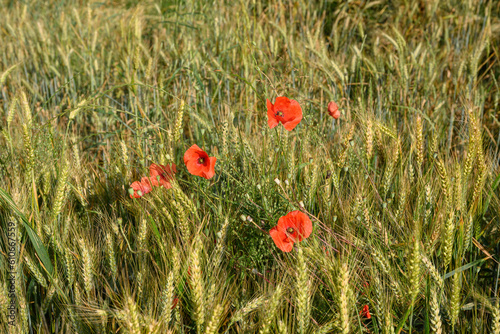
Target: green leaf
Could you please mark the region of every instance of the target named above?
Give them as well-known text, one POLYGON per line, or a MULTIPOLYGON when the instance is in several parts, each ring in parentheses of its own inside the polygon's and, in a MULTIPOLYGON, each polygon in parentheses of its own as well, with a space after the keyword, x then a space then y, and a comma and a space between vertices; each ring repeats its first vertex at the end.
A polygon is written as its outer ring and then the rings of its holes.
POLYGON ((307 163, 303 163, 299 164, 298 169, 299 170, 300 170, 311 163, 307 162, 307 163))
POLYGON ((407 310, 400 322, 397 328, 396 333, 399 334, 401 331, 409 316, 411 312, 413 307, 413 302, 407 310))
POLYGON ((464 271, 468 269, 485 261, 487 259, 480 259, 475 261, 458 268, 444 275, 443 279, 446 279, 452 276, 457 273, 464 271))
POLYGON ((3 204, 13 211, 22 221, 23 225, 34 248, 38 256, 39 257, 48 273, 51 275, 53 271, 53 267, 49 257, 48 252, 44 245, 39 237, 30 225, 28 220, 24 214, 20 211, 15 203, 9 194, 4 190, 0 187, 0 198, 3 204))
POLYGON ((157 238, 160 243, 161 239, 161 238, 156 224, 151 215, 149 215, 148 218, 153 231, 157 238))
POLYGON ((4 72, 0 75, 0 88, 4 84, 8 76, 17 66, 21 64, 22 63, 17 63, 19 64, 15 64, 10 67, 4 72))

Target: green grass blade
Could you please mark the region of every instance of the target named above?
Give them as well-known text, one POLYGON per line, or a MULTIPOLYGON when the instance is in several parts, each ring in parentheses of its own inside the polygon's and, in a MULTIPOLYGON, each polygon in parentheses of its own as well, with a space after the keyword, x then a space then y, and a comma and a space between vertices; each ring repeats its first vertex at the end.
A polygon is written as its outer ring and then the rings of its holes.
POLYGON ((48 251, 43 244, 40 238, 33 229, 30 225, 28 220, 24 214, 20 211, 9 194, 4 190, 0 187, 0 198, 6 207, 14 212, 22 221, 27 233, 30 240, 38 256, 42 262, 45 268, 50 275, 53 271, 53 267, 49 257, 48 251))

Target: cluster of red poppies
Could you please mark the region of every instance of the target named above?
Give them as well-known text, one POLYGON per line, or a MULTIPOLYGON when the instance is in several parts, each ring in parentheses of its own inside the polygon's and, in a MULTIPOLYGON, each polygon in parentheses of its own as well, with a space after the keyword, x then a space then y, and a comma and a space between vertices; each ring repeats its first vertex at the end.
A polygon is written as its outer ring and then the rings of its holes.
MULTIPOLYGON (((274 105, 267 99, 267 106, 268 124, 271 129, 278 125, 280 123, 282 123, 285 129, 289 131, 293 130, 298 125, 302 119, 302 110, 298 102, 294 100, 291 100, 285 97, 277 97, 274 105)), ((328 105, 328 114, 337 120, 340 116, 340 112, 337 105, 333 100, 328 105)))
POLYGON ((172 181, 173 175, 176 171, 176 164, 168 165, 158 165, 153 163, 149 168, 150 173, 150 177, 142 177, 140 181, 136 181, 132 183, 130 187, 129 192, 131 198, 139 198, 146 194, 150 192, 154 186, 162 186, 167 189, 171 188, 170 179, 172 181))
MULTIPOLYGON (((311 221, 307 215, 300 211, 292 211, 279 219, 278 224, 269 231, 270 235, 278 248, 285 252, 290 252, 293 248, 294 242, 299 242, 308 237, 312 232, 312 225, 311 221)), ((271 129, 281 123, 287 131, 291 131, 302 121, 302 109, 297 101, 288 99, 287 97, 277 97, 274 105, 267 99, 267 106, 268 124, 271 129)), ((167 165, 167 166, 152 164, 150 167, 150 177, 142 177, 140 181, 136 181, 131 184, 129 192, 131 198, 139 198, 148 193, 156 186, 162 186, 167 189, 171 188, 171 182, 176 172, 176 164, 167 165)), ((184 162, 190 174, 209 179, 215 175, 215 169, 216 157, 209 157, 208 154, 196 145, 192 145, 184 154, 184 162)), ((336 103, 332 101, 328 105, 328 112, 333 118, 338 119, 341 114, 336 103)))
MULTIPOLYGON (((164 166, 162 165, 152 164, 149 169, 150 171, 150 177, 142 177, 140 181, 133 182, 130 187, 129 192, 131 198, 139 198, 148 193, 152 190, 154 186, 162 186, 167 189, 171 188, 170 182, 173 178, 176 171, 176 165, 174 164, 164 166)), ((196 145, 192 145, 184 154, 184 162, 189 172, 193 175, 199 176, 208 179, 212 178, 215 174, 215 169, 216 157, 209 157, 208 154, 196 145)))

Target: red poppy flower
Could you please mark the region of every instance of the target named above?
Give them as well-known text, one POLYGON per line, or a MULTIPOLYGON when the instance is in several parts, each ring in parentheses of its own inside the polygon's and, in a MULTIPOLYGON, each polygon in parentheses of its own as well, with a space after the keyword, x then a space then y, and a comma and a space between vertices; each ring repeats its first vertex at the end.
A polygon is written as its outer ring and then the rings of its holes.
POLYGON ((129 192, 131 198, 139 198, 148 193, 152 190, 152 186, 153 186, 149 178, 147 177, 143 177, 140 181, 136 181, 132 183, 130 187, 129 192))
POLYGON ((278 123, 282 123, 286 130, 291 131, 299 124, 302 119, 302 110, 298 102, 294 100, 291 100, 286 97, 277 97, 274 105, 267 99, 267 106, 268 124, 271 129, 278 125, 278 123))
POLYGON ((366 319, 371 319, 371 315, 369 311, 369 307, 368 305, 364 305, 363 309, 360 311, 360 315, 363 317, 368 318, 366 319))
POLYGON ((163 166, 165 165, 158 165, 153 163, 149 168, 150 172, 150 177, 151 181, 154 186, 162 186, 168 189, 172 187, 169 181, 173 180, 174 173, 176 173, 176 164, 169 165, 163 166))
POLYGON ((340 116, 340 112, 338 108, 338 106, 334 101, 330 101, 328 105, 328 111, 329 115, 333 117, 334 119, 338 119, 340 116))
POLYGON ((289 252, 292 250, 294 242, 299 242, 308 237, 312 232, 312 223, 307 215, 300 211, 292 211, 279 219, 277 226, 273 227, 269 232, 277 247, 284 252, 289 252))
POLYGON ((215 173, 214 169, 216 161, 216 157, 209 157, 207 153, 201 149, 195 144, 190 147, 184 154, 184 162, 188 170, 191 174, 209 179, 213 177, 215 173))

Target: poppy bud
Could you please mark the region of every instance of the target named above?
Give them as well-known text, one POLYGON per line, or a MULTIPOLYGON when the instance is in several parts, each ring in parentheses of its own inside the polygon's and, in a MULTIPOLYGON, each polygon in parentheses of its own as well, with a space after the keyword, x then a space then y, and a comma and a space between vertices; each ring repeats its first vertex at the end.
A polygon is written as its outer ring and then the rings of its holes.
POLYGON ((338 119, 340 116, 340 112, 337 105, 334 101, 330 101, 328 105, 328 111, 329 115, 333 117, 334 119, 338 119))
POLYGON ((371 315, 369 310, 369 306, 368 305, 364 305, 364 306, 360 313, 361 316, 367 318, 367 319, 371 319, 371 315))

